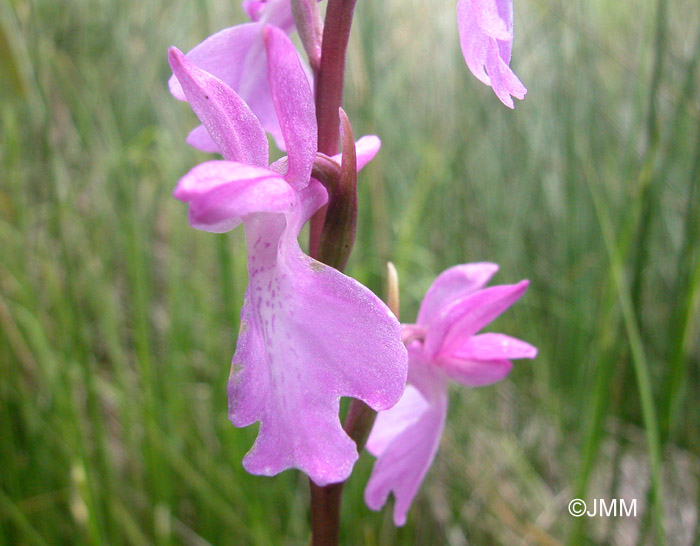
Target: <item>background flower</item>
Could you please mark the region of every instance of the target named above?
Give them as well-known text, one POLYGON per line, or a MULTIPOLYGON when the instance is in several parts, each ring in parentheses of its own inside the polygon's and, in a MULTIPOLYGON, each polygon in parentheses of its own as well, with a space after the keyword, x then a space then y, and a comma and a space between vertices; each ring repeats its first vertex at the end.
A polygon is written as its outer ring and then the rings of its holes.
POLYGON ((523 99, 527 91, 509 66, 513 40, 513 0, 459 0, 457 7, 458 26, 462 51, 466 62, 470 70, 480 81, 492 87, 499 99, 510 108, 515 107, 511 95, 519 99, 523 99))
POLYGON ((394 519, 395 525, 404 525, 410 505, 437 452, 446 417, 448 380, 452 379, 464 385, 473 387, 491 384, 504 378, 513 366, 509 359, 536 357, 537 350, 529 344, 502 334, 476 334, 520 298, 528 286, 529 282, 483 288, 498 268, 495 264, 477 263, 452 267, 437 277, 425 296, 415 325, 407 325, 404 330, 409 356, 409 384, 404 395, 396 406, 379 414, 367 443, 367 448, 377 459, 365 493, 365 500, 370 508, 377 510, 386 502, 390 491, 395 495, 394 519))

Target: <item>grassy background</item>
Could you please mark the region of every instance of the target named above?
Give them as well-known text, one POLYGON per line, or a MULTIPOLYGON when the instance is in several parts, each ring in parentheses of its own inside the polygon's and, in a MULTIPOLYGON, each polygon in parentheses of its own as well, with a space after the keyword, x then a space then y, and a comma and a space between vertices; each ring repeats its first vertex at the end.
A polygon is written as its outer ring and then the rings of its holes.
MULTIPOLYGON (((445 0, 360 0, 350 51, 346 105, 357 134, 376 132, 384 141, 382 152, 361 177, 359 235, 348 272, 382 294, 384 262, 394 260, 402 281, 402 319, 411 322, 427 286, 439 271, 458 262, 489 260, 502 264, 497 282, 533 281, 527 296, 493 326, 539 346, 539 358, 518 363, 507 381, 484 389, 454 388, 442 448, 403 529, 394 529, 389 513, 371 513, 361 501, 372 460, 364 455, 347 487, 343 508, 343 544, 697 544, 700 464, 700 349, 698 342, 700 131, 700 14, 695 1, 524 0, 516 3, 515 69, 530 92, 511 112, 468 73, 459 52, 453 3, 445 0), (566 510, 573 497, 637 499, 637 518, 572 518, 566 510)), ((225 389, 246 275, 242 230, 218 236, 193 230, 171 192, 179 176, 206 156, 183 145, 194 114, 167 94, 166 48, 173 43, 185 51, 219 28, 243 21, 237 2, 183 2, 0 0, 0 544, 304 545, 308 542, 307 481, 293 470, 272 479, 246 475, 239 462, 254 440, 256 427, 238 431, 227 422, 225 389)))

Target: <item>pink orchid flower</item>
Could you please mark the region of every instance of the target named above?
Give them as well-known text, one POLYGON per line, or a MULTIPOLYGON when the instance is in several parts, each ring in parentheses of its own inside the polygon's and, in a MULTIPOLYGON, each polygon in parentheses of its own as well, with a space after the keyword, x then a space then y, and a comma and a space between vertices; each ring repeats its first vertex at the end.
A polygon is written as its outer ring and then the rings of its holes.
POLYGON ((365 501, 371 509, 380 510, 392 491, 395 497, 394 522, 399 526, 405 523, 408 510, 436 454, 446 417, 448 384, 450 379, 471 387, 486 385, 502 380, 512 368, 511 359, 536 357, 536 348, 524 342, 502 334, 476 334, 520 298, 527 288, 529 282, 483 288, 497 270, 497 264, 475 263, 452 267, 439 275, 428 291, 421 306, 416 324, 403 326, 409 357, 409 384, 399 403, 389 410, 379 413, 367 443, 367 448, 377 459, 365 492, 365 501))
POLYGON ((471 72, 483 83, 492 87, 498 98, 509 108, 515 108, 511 95, 519 99, 523 99, 527 90, 509 66, 513 39, 513 0, 458 0, 457 11, 461 48, 466 62, 471 72))
MULTIPOLYGON (((253 22, 226 28, 210 36, 187 53, 187 58, 191 63, 217 77, 237 93, 248 105, 259 120, 264 130, 272 135, 278 148, 285 151, 285 143, 273 102, 267 75, 267 54, 262 35, 263 29, 266 25, 273 25, 288 34, 294 31, 295 27, 289 0, 248 0, 243 2, 243 7, 253 22)), ((202 124, 191 131, 186 140, 188 144, 202 151, 213 153, 222 152, 202 124)), ((173 96, 180 100, 186 100, 186 96, 177 77, 173 74, 168 83, 173 96)), ((311 80, 310 72, 305 68, 306 77, 311 80)))
MULTIPOLYGON (((241 315, 241 325, 228 388, 229 416, 235 426, 244 427, 260 421, 258 437, 242 464, 253 474, 273 475, 291 467, 303 470, 318 486, 346 480, 358 456, 355 444, 343 431, 338 415, 340 397, 357 397, 378 411, 395 405, 404 390, 407 368, 407 352, 400 340, 400 325, 384 303, 360 283, 302 253, 297 239, 303 224, 328 200, 325 188, 310 176, 318 142, 312 93, 293 44, 282 30, 268 25, 261 31, 266 49, 269 87, 289 156, 268 167, 268 142, 259 120, 239 95, 223 82, 195 65, 173 47, 168 58, 186 97, 226 160, 206 162, 192 169, 180 181, 173 195, 189 204, 189 220, 195 228, 221 233, 243 223, 247 240, 249 281, 241 315)), ((358 169, 376 153, 380 143, 376 137, 357 141, 358 169)))

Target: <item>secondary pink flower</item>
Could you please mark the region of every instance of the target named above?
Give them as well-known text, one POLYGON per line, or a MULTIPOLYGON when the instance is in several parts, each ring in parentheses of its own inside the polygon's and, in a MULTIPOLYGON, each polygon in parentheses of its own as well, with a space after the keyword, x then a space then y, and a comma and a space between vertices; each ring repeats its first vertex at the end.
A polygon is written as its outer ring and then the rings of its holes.
POLYGON ((416 324, 404 325, 404 337, 409 353, 408 387, 398 404, 389 410, 379 413, 367 443, 367 448, 377 459, 365 492, 365 501, 370 508, 377 510, 384 505, 391 491, 395 498, 394 519, 395 525, 404 525, 409 507, 437 452, 446 416, 448 383, 450 379, 471 387, 486 385, 502 380, 512 368, 511 358, 535 358, 537 349, 522 341, 500 334, 478 332, 520 298, 528 286, 528 282, 483 288, 499 267, 495 264, 475 263, 452 267, 439 275, 428 291, 421 306, 416 324))
POLYGON ((513 38, 513 0, 458 0, 457 11, 461 47, 466 62, 470 70, 480 81, 492 87, 497 96, 507 106, 513 109, 514 105, 511 95, 519 99, 523 99, 527 91, 516 75, 509 67, 513 38))
MULTIPOLYGON (((295 29, 289 0, 248 0, 243 2, 243 6, 253 22, 239 25, 224 29, 209 37, 192 49, 187 55, 187 59, 198 67, 217 77, 237 93, 248 105, 259 120, 265 130, 273 136, 278 147, 284 151, 285 143, 272 99, 272 95, 267 76, 267 55, 262 35, 263 29, 266 25, 273 25, 288 34, 295 29)), ((221 151, 212 139, 204 126, 200 125, 191 131, 187 138, 187 143, 200 150, 213 153, 221 151)), ((179 100, 186 100, 186 96, 177 78, 174 74, 169 81, 170 92, 179 100)), ((307 72, 306 77, 312 78, 307 72)))
POLYGON ((276 26, 290 33, 294 30, 294 20, 291 13, 290 0, 242 0, 242 7, 252 21, 257 22, 259 21, 276 26))
MULTIPOLYGON (((346 480, 358 455, 354 442, 343 432, 338 415, 340 397, 357 397, 378 411, 393 406, 401 396, 406 380, 407 354, 400 340, 400 325, 380 299, 356 281, 302 253, 297 238, 304 223, 325 203, 328 195, 320 183, 310 178, 316 151, 316 126, 312 93, 294 47, 283 31, 267 25, 262 32, 266 49, 269 86, 289 157, 269 167, 266 135, 255 115, 242 99, 223 82, 193 64, 174 47, 168 56, 188 101, 224 156, 225 161, 209 161, 194 168, 179 181, 174 197, 189 203, 189 222, 196 228, 216 232, 228 231, 243 222, 247 242, 249 282, 241 315, 241 326, 228 387, 229 418, 239 428, 260 421, 258 437, 242 464, 253 474, 273 475, 291 467, 300 469, 319 485, 346 480)), ((368 138, 357 142, 358 166, 365 164, 378 150, 378 139, 368 138)))

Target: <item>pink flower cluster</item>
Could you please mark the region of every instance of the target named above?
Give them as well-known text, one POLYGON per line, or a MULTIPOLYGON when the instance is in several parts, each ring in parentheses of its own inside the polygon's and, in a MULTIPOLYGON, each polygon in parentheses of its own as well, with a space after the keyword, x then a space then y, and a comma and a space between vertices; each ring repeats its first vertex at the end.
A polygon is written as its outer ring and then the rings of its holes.
MULTIPOLYGON (((416 325, 402 326, 379 298, 357 281, 305 254, 297 241, 303 226, 329 199, 327 188, 311 174, 319 161, 355 172, 352 161, 319 155, 312 72, 290 40, 296 20, 311 66, 317 68, 321 49, 316 0, 245 0, 242 5, 252 21, 215 33, 185 55, 174 47, 168 52, 173 75, 168 84, 174 97, 187 101, 201 122, 186 139, 192 146, 224 157, 197 165, 180 180, 173 195, 189 205, 189 224, 198 229, 220 233, 244 225, 248 256, 249 284, 243 300, 240 329, 228 387, 230 420, 239 428, 260 422, 258 437, 242 463, 253 474, 273 475, 291 467, 302 470, 319 486, 347 480, 358 457, 357 447, 341 426, 338 414, 340 397, 358 398, 379 413, 367 447, 378 458, 366 492, 367 505, 378 510, 392 491, 396 497, 395 520, 400 526, 437 449, 446 414, 448 378, 473 387, 501 380, 511 368, 510 358, 534 358, 536 350, 528 344, 500 334, 475 334, 522 295, 528 283, 482 288, 497 269, 493 264, 472 264, 455 267, 440 275, 426 295, 416 325), (286 156, 269 165, 268 133, 286 156)), ((512 6, 509 0, 458 0, 458 18, 462 49, 469 68, 510 107, 527 92, 508 66, 512 39, 512 6)), ((355 142, 356 169, 360 170, 379 151, 380 139, 370 135, 355 142)))

